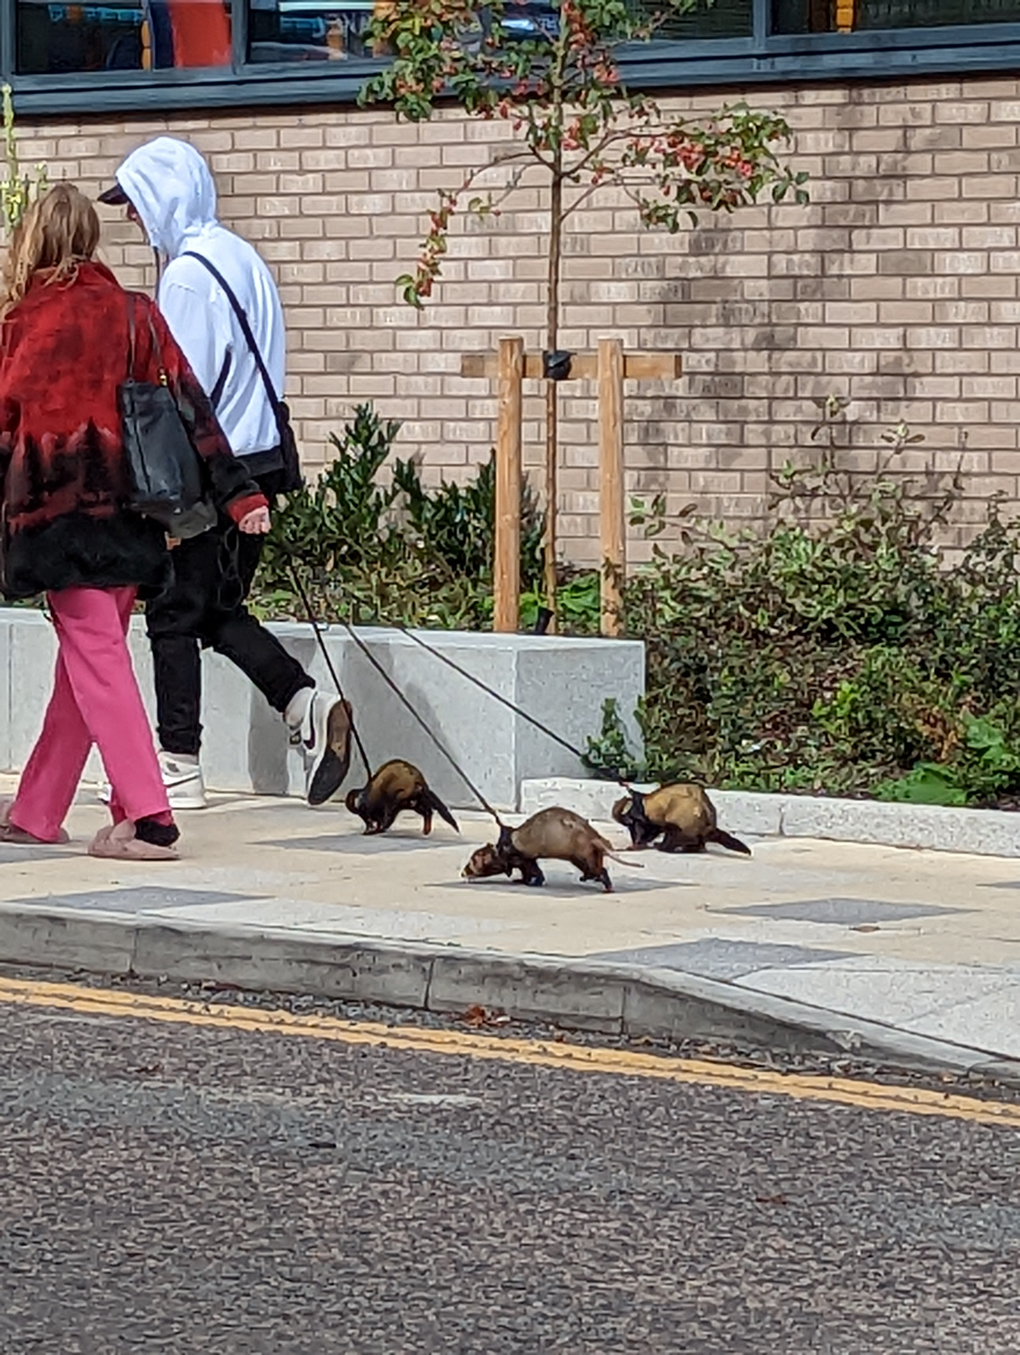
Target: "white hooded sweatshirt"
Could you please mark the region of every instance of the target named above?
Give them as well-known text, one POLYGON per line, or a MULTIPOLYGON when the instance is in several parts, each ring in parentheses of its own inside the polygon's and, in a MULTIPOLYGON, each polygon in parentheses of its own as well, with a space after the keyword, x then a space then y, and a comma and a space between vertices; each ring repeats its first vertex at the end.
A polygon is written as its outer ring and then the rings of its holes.
POLYGON ((170 137, 159 137, 131 153, 116 172, 116 179, 135 208, 152 245, 169 259, 162 275, 157 300, 170 329, 207 394, 221 387, 214 410, 236 456, 267 452, 279 445, 278 427, 260 375, 230 303, 216 279, 197 260, 180 257, 186 250, 207 257, 223 275, 245 312, 278 396, 282 396, 285 365, 284 319, 276 286, 264 261, 250 244, 217 222, 215 184, 205 160, 192 145, 170 137))

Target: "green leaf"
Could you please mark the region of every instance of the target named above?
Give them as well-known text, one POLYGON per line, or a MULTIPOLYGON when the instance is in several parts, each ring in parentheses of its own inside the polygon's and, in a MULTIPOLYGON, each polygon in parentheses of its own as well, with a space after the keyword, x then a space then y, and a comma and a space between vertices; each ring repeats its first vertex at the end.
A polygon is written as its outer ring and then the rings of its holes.
POLYGON ((967 794, 949 780, 944 770, 939 767, 925 764, 917 767, 908 775, 897 780, 887 781, 875 787, 875 797, 880 800, 915 804, 925 804, 960 807, 967 804, 967 794))

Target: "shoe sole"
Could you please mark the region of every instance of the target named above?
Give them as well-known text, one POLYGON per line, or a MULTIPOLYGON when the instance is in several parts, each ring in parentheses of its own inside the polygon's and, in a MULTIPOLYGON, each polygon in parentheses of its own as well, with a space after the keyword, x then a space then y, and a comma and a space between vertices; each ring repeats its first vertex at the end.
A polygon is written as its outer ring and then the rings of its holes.
POLYGON ((351 725, 349 710, 346 702, 340 701, 333 706, 328 717, 326 732, 327 748, 313 778, 307 794, 307 801, 310 806, 319 806, 331 798, 339 789, 349 769, 350 759, 351 725))
MULTIPOLYGON (((168 788, 168 802, 170 810, 193 811, 205 809, 209 806, 204 792, 179 794, 172 789, 168 788)), ((112 799, 112 794, 102 788, 97 794, 97 799, 100 803, 109 806, 112 799)))
POLYGON ((135 838, 127 839, 116 837, 116 827, 110 826, 99 831, 88 848, 88 855, 102 859, 148 862, 157 861, 179 861, 179 854, 174 848, 157 846, 135 838))

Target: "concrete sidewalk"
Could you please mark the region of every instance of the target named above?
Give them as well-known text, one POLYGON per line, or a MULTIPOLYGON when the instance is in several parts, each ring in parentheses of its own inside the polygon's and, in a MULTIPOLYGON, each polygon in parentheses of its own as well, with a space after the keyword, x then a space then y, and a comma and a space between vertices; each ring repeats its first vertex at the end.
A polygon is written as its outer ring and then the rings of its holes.
POLYGON ((545 889, 524 889, 505 880, 464 881, 459 874, 473 847, 492 837, 487 819, 461 813, 461 837, 442 824, 425 840, 410 816, 383 838, 363 838, 358 823, 336 804, 314 812, 295 800, 215 796, 208 811, 183 816, 183 860, 171 865, 110 864, 85 857, 84 846, 106 816, 86 787, 70 821, 75 842, 64 848, 0 847, 0 960, 117 970, 139 969, 139 935, 145 937, 147 972, 265 986, 295 986, 275 959, 298 956, 309 992, 328 974, 329 995, 418 1004, 417 967, 427 959, 433 1002, 449 1011, 480 1001, 563 1023, 613 1028, 615 979, 643 993, 643 1014, 629 1028, 678 1030, 679 1016, 654 1017, 648 1004, 664 986, 688 1004, 700 1000, 739 1011, 761 1039, 764 1019, 812 1025, 848 1048, 873 1046, 874 1026, 907 1050, 914 1036, 975 1052, 960 1063, 1020 1059, 1020 863, 996 858, 784 838, 755 841, 751 860, 714 849, 702 857, 640 853, 641 870, 610 863, 616 894, 578 883, 572 867, 549 862, 545 889), (440 983, 436 957, 462 960, 440 983))

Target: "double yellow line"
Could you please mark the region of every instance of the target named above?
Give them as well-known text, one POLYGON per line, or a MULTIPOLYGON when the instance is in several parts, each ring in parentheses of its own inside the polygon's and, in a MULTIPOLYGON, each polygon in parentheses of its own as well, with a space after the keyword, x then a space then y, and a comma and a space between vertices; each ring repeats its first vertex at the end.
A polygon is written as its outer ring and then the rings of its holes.
POLYGON ((297 1037, 439 1055, 464 1057, 597 1074, 645 1078, 852 1107, 875 1112, 892 1112, 957 1119, 979 1124, 1020 1127, 1020 1104, 987 1100, 919 1088, 890 1086, 843 1078, 789 1074, 710 1061, 658 1056, 633 1051, 584 1046, 552 1040, 526 1040, 453 1030, 397 1026, 226 1005, 211 1006, 195 1001, 0 977, 0 1005, 28 1006, 95 1016, 152 1021, 257 1034, 297 1037))

